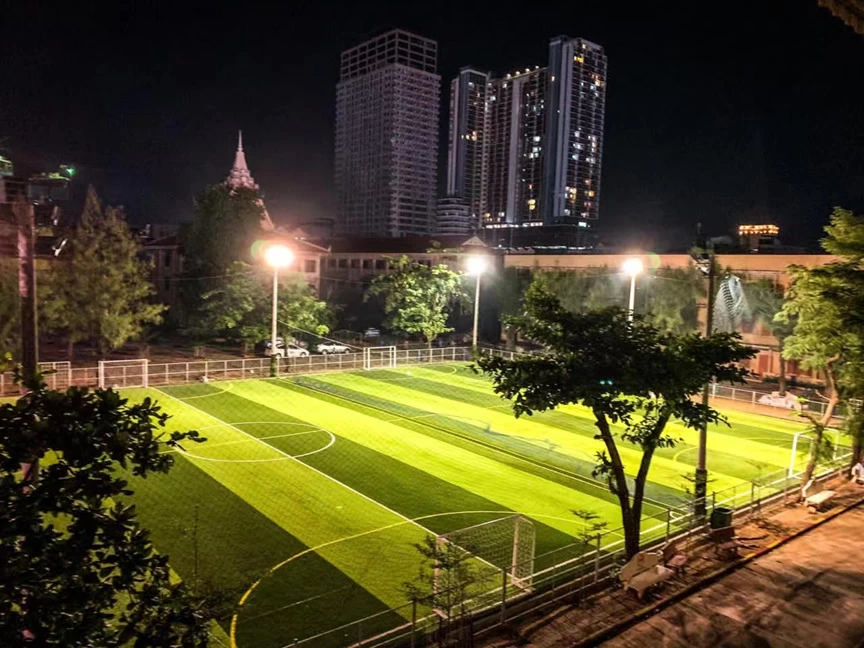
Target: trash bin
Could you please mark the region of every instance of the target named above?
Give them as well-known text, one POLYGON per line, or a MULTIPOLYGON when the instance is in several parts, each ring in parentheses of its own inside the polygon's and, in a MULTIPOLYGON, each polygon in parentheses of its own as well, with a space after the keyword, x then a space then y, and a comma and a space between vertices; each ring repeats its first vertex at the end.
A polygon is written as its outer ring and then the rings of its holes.
POLYGON ((712 512, 710 518, 710 527, 713 529, 728 527, 732 525, 733 513, 732 509, 725 507, 716 507, 712 512))

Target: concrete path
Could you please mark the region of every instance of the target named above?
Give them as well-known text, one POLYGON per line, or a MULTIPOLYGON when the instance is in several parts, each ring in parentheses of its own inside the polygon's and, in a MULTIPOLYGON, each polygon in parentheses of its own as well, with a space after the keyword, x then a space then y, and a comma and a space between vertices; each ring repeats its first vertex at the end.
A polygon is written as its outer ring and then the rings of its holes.
POLYGON ((607 648, 643 648, 647 647, 692 648, 724 647, 855 648, 864 647, 864 531, 864 504, 838 516, 806 534, 757 559, 725 578, 638 624, 602 645, 607 648))

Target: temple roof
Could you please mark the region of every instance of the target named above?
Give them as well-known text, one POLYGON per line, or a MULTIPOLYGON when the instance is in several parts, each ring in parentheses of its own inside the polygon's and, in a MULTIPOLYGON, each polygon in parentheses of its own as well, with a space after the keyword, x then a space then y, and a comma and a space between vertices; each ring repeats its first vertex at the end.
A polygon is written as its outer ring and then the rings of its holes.
POLYGON ((235 156, 234 165, 226 179, 226 184, 233 189, 242 188, 246 188, 253 189, 257 191, 259 188, 251 174, 248 168, 242 143, 242 131, 238 131, 238 147, 235 156))

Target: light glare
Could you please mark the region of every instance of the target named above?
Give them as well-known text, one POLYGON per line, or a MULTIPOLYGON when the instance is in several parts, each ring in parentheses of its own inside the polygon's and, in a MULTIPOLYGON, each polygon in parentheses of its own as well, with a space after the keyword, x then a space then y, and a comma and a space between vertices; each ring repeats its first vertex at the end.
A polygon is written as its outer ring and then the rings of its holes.
POLYGON ((475 256, 470 256, 467 261, 467 269, 469 274, 474 275, 479 275, 486 271, 488 265, 487 260, 484 256, 477 255, 475 256))
POLYGON ((284 267, 290 264, 293 260, 293 253, 287 246, 276 244, 268 247, 265 252, 265 260, 271 267, 278 268, 284 267))
POLYGON ((631 277, 641 273, 643 270, 643 265, 641 259, 637 258, 628 258, 624 263, 622 267, 623 271, 631 277))

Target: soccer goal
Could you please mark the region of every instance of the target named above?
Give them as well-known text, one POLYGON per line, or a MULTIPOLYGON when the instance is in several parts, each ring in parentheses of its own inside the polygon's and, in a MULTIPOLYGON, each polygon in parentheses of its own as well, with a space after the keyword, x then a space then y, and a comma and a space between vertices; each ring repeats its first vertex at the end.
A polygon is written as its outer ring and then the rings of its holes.
POLYGON ((440 546, 446 543, 456 546, 488 566, 508 573, 510 583, 521 589, 526 589, 531 586, 534 573, 535 529, 531 521, 520 515, 514 515, 452 531, 436 536, 436 543, 440 546))
POLYGON ((385 368, 396 368, 396 346, 383 346, 381 347, 367 347, 363 349, 363 368, 367 370, 385 368))
MULTIPOLYGON (((809 431, 795 433, 790 454, 790 460, 787 474, 789 478, 795 477, 804 471, 810 459, 814 441, 809 431)), ((818 461, 828 460, 833 461, 843 458, 849 454, 849 448, 843 444, 840 429, 826 429, 823 438, 824 447, 819 452, 818 461)))
POLYGON ((72 374, 71 363, 68 361, 59 361, 57 362, 41 362, 38 364, 39 370, 48 388, 54 390, 64 390, 72 385, 72 374))
POLYGON ((100 361, 98 367, 98 388, 148 387, 149 383, 148 374, 148 359, 131 359, 124 360, 100 361))

